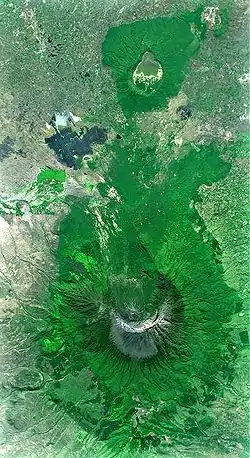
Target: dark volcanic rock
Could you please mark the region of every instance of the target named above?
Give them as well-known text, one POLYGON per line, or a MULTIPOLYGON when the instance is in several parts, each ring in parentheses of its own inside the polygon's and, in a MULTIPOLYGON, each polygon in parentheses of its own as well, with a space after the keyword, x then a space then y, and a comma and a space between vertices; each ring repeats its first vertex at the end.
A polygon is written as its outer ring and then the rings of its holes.
POLYGON ((0 161, 7 157, 13 152, 13 148, 15 141, 8 136, 7 136, 0 145, 0 161))
POLYGON ((181 105, 183 106, 178 107, 177 112, 182 120, 185 120, 192 116, 192 112, 190 106, 186 105, 181 105))
POLYGON ((82 159, 84 157, 92 154, 92 145, 95 143, 100 144, 104 144, 107 139, 107 133, 106 129, 96 126, 94 126, 86 131, 85 133, 83 129, 78 133, 71 130, 73 129, 67 127, 54 135, 50 137, 45 139, 45 141, 51 149, 53 149, 59 160, 63 163, 72 168, 76 169, 80 168, 82 159))

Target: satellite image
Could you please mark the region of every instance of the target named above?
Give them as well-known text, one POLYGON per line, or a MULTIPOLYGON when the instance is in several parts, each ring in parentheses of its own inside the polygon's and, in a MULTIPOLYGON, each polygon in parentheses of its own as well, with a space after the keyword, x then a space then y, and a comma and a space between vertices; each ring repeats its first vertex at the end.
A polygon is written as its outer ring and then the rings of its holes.
POLYGON ((9 458, 249 458, 249 367, 249 80, 249 4, 246 0, 0 0, 0 457, 9 458))

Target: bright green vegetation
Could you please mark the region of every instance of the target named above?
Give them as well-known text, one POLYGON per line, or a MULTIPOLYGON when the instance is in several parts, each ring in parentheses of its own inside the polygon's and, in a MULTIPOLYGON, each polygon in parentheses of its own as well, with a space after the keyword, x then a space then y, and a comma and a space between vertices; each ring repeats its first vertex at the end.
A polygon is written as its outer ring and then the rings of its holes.
POLYGON ((15 197, 8 199, 0 199, 0 214, 4 215, 9 214, 17 216, 27 216, 30 214, 40 214, 42 213, 53 214, 53 204, 63 201, 64 184, 66 179, 66 174, 64 170, 48 169, 47 168, 42 170, 37 176, 36 180, 29 185, 24 189, 15 197))
MULTIPOLYGON (((141 150, 131 138, 122 148, 117 141, 107 147, 113 154, 106 183, 98 185, 106 203, 100 204, 77 198, 68 200, 72 210, 61 223, 58 256, 60 275, 58 280, 51 288, 51 307, 54 323, 49 334, 41 343, 44 353, 51 347, 51 363, 59 367, 57 376, 61 379, 60 358, 70 358, 70 371, 75 376, 67 376, 50 391, 52 398, 77 419, 84 429, 106 443, 110 449, 119 454, 122 449, 129 454, 152 447, 157 454, 169 450, 165 437, 171 436, 172 443, 202 436, 216 442, 218 437, 209 438, 209 428, 214 427, 214 419, 210 410, 211 400, 219 397, 221 386, 231 376, 230 367, 235 355, 227 325, 235 312, 241 310, 241 301, 235 291, 227 286, 223 278, 223 271, 218 254, 219 248, 217 241, 208 233, 194 205, 198 200, 198 189, 201 184, 209 185, 224 178, 230 170, 230 164, 221 159, 224 149, 216 144, 201 147, 187 146, 183 152, 183 157, 164 170, 159 164, 154 146, 141 150), (110 338, 111 310, 126 310, 131 302, 138 312, 151 315, 156 312, 164 296, 173 304, 170 318, 177 330, 161 347, 157 355, 149 360, 132 359, 123 355, 110 338), (120 199, 108 198, 111 187, 116 189, 120 199), (60 341, 61 350, 53 357, 53 348, 60 341), (82 374, 89 381, 83 383, 82 374), (99 397, 100 403, 91 402, 99 397), (133 279, 135 287, 130 286, 133 279)), ((166 152, 170 151, 171 145, 166 145, 166 152)))
POLYGON ((55 340, 46 338, 41 341, 41 348, 43 353, 45 354, 49 354, 58 352, 62 346, 62 342, 60 338, 58 337, 57 337, 54 339, 55 340))
POLYGON ((54 187, 55 191, 62 191, 63 189, 63 183, 65 182, 66 176, 65 171, 61 170, 44 169, 38 174, 37 179, 37 184, 40 185, 46 184, 48 188, 48 186, 52 186, 54 187))
POLYGON ((141 112, 164 106, 166 106, 169 98, 177 95, 186 73, 189 60, 199 47, 200 40, 203 36, 205 24, 201 22, 201 8, 195 12, 172 18, 158 18, 136 22, 109 29, 103 44, 103 64, 111 67, 112 71, 117 83, 117 97, 125 114, 130 117, 134 112, 141 112))

